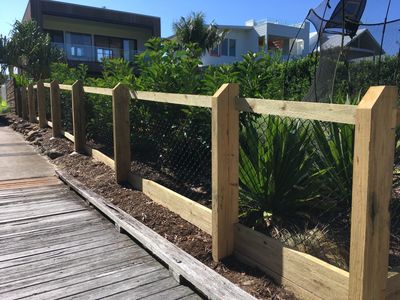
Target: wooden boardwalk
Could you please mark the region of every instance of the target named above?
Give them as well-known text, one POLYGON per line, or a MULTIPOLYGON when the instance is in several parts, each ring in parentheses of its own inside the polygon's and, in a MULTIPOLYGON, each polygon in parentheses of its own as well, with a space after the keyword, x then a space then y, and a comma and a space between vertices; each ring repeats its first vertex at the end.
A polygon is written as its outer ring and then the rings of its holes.
POLYGON ((0 299, 100 299, 201 299, 191 289, 178 283, 166 268, 135 243, 126 235, 119 233, 111 222, 94 209, 89 207, 81 198, 54 177, 8 181, 0 181, 0 299))

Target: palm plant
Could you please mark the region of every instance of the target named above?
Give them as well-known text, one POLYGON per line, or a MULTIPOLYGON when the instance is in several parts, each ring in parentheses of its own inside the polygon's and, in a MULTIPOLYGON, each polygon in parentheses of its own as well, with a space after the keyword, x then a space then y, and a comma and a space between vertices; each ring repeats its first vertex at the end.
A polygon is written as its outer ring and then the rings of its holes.
POLYGON ((200 12, 192 12, 189 16, 185 17, 181 17, 179 21, 173 24, 173 29, 175 33, 177 41, 182 45, 190 44, 195 43, 200 48, 204 51, 213 49, 214 47, 222 41, 226 33, 226 31, 218 29, 217 25, 213 23, 207 25, 205 21, 205 17, 204 13, 200 12))
POLYGON ((314 168, 314 153, 310 147, 311 136, 309 132, 309 124, 273 116, 266 117, 254 117, 243 122, 240 137, 240 169, 239 173, 240 187, 240 199, 241 217, 244 222, 253 226, 264 226, 266 222, 291 223, 309 219, 315 209, 315 203, 319 196, 318 173, 314 168))
POLYGON ((22 22, 16 21, 11 32, 10 38, 1 43, 3 46, 1 51, 2 63, 12 71, 12 67, 16 67, 27 74, 35 80, 48 77, 50 73, 50 63, 63 60, 64 56, 61 50, 59 50, 52 46, 50 37, 42 32, 35 21, 26 21, 22 22))
POLYGON ((321 170, 324 170, 323 179, 325 192, 327 200, 332 200, 332 207, 331 212, 340 210, 344 212, 349 212, 351 204, 352 181, 353 165, 354 141, 354 125, 331 123, 323 123, 316 121, 312 126, 314 137, 314 146, 317 151, 316 164, 321 170))

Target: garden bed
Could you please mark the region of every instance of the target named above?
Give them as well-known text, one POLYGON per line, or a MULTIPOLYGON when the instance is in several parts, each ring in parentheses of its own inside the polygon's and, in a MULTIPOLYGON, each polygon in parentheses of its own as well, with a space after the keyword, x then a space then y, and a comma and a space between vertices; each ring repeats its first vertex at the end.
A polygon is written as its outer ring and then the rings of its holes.
MULTIPOLYGON (((28 141, 37 147, 38 151, 48 156, 57 167, 66 171, 88 187, 125 211, 170 241, 248 292, 260 299, 296 299, 294 295, 277 285, 262 272, 243 264, 232 258, 227 259, 220 263, 214 263, 211 256, 211 237, 196 227, 165 208, 156 204, 141 192, 116 184, 114 172, 107 166, 87 156, 77 154, 71 155, 73 151, 73 144, 66 139, 51 139, 51 129, 39 129, 36 125, 25 122, 13 115, 8 115, 8 119, 13 129, 24 134, 28 141)), ((151 168, 144 170, 145 165, 138 165, 142 170, 155 177, 160 176, 151 168)))

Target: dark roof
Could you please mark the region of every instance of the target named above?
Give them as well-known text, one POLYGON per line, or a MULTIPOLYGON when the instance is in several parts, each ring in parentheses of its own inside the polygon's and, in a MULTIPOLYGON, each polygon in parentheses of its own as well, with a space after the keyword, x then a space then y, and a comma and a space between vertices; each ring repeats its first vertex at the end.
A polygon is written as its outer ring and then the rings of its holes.
MULTIPOLYGON (((350 38, 349 36, 345 36, 343 41, 343 45, 346 46, 350 46, 355 43, 355 41, 363 36, 366 36, 370 42, 372 47, 373 47, 380 50, 380 45, 373 35, 370 32, 367 28, 363 28, 358 30, 354 38, 350 38)), ((336 35, 332 35, 328 37, 328 38, 324 43, 324 47, 329 48, 341 47, 342 39, 341 35, 337 34, 336 35)))
POLYGON ((39 25, 41 25, 42 15, 49 15, 69 18, 86 20, 98 22, 146 28, 152 29, 153 35, 156 36, 160 36, 160 18, 158 17, 139 14, 94 7, 48 0, 29 0, 27 8, 24 16, 24 20, 34 19, 38 21, 39 25))

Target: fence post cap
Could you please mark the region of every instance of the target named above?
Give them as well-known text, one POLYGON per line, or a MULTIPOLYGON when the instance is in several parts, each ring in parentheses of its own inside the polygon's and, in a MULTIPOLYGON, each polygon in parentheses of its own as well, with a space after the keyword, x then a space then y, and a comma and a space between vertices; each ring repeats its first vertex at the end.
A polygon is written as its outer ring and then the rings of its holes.
POLYGON ((216 91, 212 97, 218 97, 223 93, 230 88, 234 88, 239 89, 239 84, 237 83, 224 83, 226 84, 222 84, 220 88, 216 91))
POLYGON ((119 89, 123 88, 127 88, 129 87, 125 84, 120 82, 113 88, 113 91, 119 89))
POLYGON ((72 85, 72 86, 81 85, 83 84, 82 81, 83 80, 76 80, 72 85))

